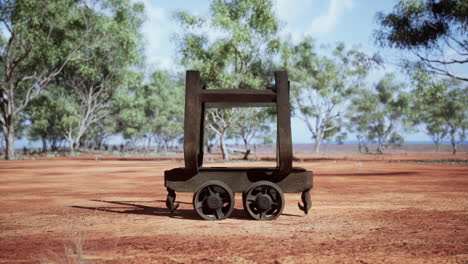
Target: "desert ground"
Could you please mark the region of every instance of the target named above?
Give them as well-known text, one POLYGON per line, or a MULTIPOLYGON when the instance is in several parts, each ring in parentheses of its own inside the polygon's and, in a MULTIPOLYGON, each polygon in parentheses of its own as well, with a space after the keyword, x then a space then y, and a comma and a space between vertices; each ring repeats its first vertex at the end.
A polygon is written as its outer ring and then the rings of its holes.
MULTIPOLYGON (((314 171, 314 188, 311 193, 313 206, 308 216, 298 209, 301 194, 286 194, 286 208, 277 220, 267 222, 251 220, 243 212, 240 194, 236 194, 236 208, 230 218, 222 221, 206 221, 199 218, 194 211, 191 202, 193 193, 176 193, 181 206, 172 215, 165 207, 166 192, 163 181, 164 170, 182 166, 182 161, 133 159, 63 158, 38 160, 0 161, 0 263, 409 263, 468 263, 468 155, 463 153, 456 156, 459 162, 454 162, 448 153, 437 155, 408 154, 402 155, 364 156, 328 155, 324 157, 297 155, 295 165, 314 171)), ((237 162, 227 164, 231 166, 272 166, 272 161, 237 162)), ((206 166, 226 165, 219 162, 209 162, 206 166)))

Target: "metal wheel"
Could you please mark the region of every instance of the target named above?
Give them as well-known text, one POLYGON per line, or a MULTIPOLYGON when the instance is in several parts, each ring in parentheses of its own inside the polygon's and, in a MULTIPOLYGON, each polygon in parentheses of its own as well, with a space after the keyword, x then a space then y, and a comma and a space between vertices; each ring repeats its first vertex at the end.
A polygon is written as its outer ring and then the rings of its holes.
POLYGON ((233 192, 227 185, 220 181, 208 181, 198 188, 194 195, 193 200, 193 205, 195 210, 200 217, 206 220, 221 220, 229 217, 233 210, 235 201, 233 192))
POLYGON ((277 218, 282 213, 285 204, 283 192, 279 186, 271 182, 267 181, 260 181, 253 184, 249 189, 243 196, 243 204, 244 208, 253 219, 260 220, 273 220, 277 218))

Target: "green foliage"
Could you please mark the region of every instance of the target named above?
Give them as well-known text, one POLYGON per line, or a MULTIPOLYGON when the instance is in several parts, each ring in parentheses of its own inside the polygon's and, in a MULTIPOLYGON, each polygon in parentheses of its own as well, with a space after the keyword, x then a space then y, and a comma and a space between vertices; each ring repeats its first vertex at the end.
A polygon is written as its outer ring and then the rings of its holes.
POLYGON ((141 36, 138 30, 142 23, 142 9, 140 4, 132 4, 129 0, 114 0, 110 1, 102 1, 102 10, 88 10, 88 22, 93 24, 93 29, 84 40, 84 46, 78 51, 78 55, 87 58, 82 60, 75 60, 66 65, 62 75, 57 79, 57 83, 70 89, 68 96, 71 103, 77 105, 75 113, 75 121, 66 128, 64 133, 71 146, 72 151, 81 144, 81 139, 90 127, 102 124, 101 120, 107 117, 110 113, 114 96, 119 87, 126 84, 132 77, 133 72, 129 71, 129 67, 137 65, 141 62, 141 36))
MULTIPOLYGON (((199 70, 207 88, 224 89, 264 89, 271 86, 273 74, 273 65, 272 58, 279 52, 278 22, 273 10, 273 4, 271 0, 230 0, 226 1, 214 0, 210 7, 211 13, 209 18, 204 18, 192 15, 185 12, 176 12, 173 17, 185 28, 183 34, 177 38, 178 50, 181 62, 185 67, 199 70), (211 41, 208 35, 207 31, 216 32, 221 36, 211 41)), ((208 123, 213 130, 220 138, 220 143, 224 158, 228 159, 227 151, 224 145, 224 138, 230 126, 236 123, 238 110, 221 109, 214 113, 209 113, 208 123)))
MULTIPOLYGON (((456 74, 448 70, 446 66, 451 65, 464 64, 468 62, 468 48, 466 40, 468 29, 468 2, 457 0, 400 0, 392 12, 387 14, 381 13, 377 13, 377 21, 380 25, 380 29, 375 32, 375 38, 380 45, 413 52, 416 56, 417 60, 419 66, 423 66, 431 72, 456 78, 461 80, 468 81, 466 76, 456 74), (447 58, 446 54, 449 49, 458 56, 455 58, 447 58)), ((415 64, 407 61, 407 66, 412 66, 415 64)))
POLYGON ((271 58, 279 49, 279 40, 277 36, 278 22, 272 9, 272 2, 268 0, 249 0, 233 1, 213 1, 211 8, 211 14, 210 21, 184 12, 176 12, 173 17, 184 27, 184 34, 177 37, 178 49, 183 65, 201 71, 201 76, 208 88, 222 89, 226 88, 257 89, 267 87, 272 75, 271 71, 272 63, 271 58), (210 41, 207 32, 208 30, 218 32, 223 37, 210 41))
POLYGON ((82 1, 74 0, 46 0, 42 1, 28 0, 21 1, 0 1, 0 20, 2 24, 0 42, 0 64, 0 99, 0 126, 5 137, 7 148, 6 160, 14 158, 14 144, 16 119, 21 116, 31 100, 42 92, 47 84, 57 76, 68 62, 77 58, 76 53, 81 46, 81 40, 87 33, 88 29, 85 9, 82 5, 82 1))
POLYGON ((167 149, 169 143, 182 135, 183 131, 184 91, 184 87, 182 83, 174 78, 167 72, 155 72, 151 77, 151 82, 148 87, 149 91, 152 95, 152 99, 148 99, 147 105, 149 108, 145 109, 146 116, 152 118, 152 130, 157 139, 162 146, 167 149))
POLYGON ((468 87, 458 80, 452 79, 443 79, 437 78, 422 69, 416 69, 412 76, 417 88, 413 92, 416 99, 415 109, 417 114, 416 123, 424 123, 427 133, 431 136, 436 146, 437 151, 441 141, 448 135, 452 143, 453 153, 456 154, 456 147, 458 143, 463 141, 466 136, 465 131, 468 125, 468 87))
POLYGON ((183 113, 184 91, 182 83, 168 72, 162 71, 156 71, 151 76, 148 84, 144 85, 142 83, 141 77, 136 78, 124 89, 118 91, 114 106, 115 118, 117 122, 116 132, 121 132, 126 139, 135 138, 146 138, 149 142, 153 139, 160 145, 167 149, 169 143, 180 137, 183 131, 183 113))
POLYGON ((378 143, 377 152, 382 154, 384 150, 389 147, 402 145, 403 139, 399 133, 401 130, 406 128, 409 124, 411 113, 412 98, 410 94, 402 91, 403 87, 402 84, 396 82, 394 75, 388 74, 377 83, 374 90, 360 90, 357 95, 352 100, 348 113, 348 117, 351 124, 351 131, 357 133, 358 137, 364 135, 367 139, 378 143))
POLYGON ((56 94, 46 93, 32 100, 26 109, 26 113, 29 115, 29 119, 31 123, 28 130, 28 137, 32 140, 43 140, 43 151, 46 151, 47 147, 46 143, 49 142, 53 149, 56 149, 61 141, 65 139, 63 133, 67 125, 73 124, 74 108, 64 97, 59 95, 60 87, 55 87, 56 94))
MULTIPOLYGON (((346 49, 344 44, 340 43, 331 51, 332 55, 328 56, 318 55, 314 45, 314 41, 310 38, 306 38, 296 46, 288 42, 283 44, 282 53, 282 59, 284 66, 290 72, 291 90, 294 102, 294 106, 300 113, 299 117, 304 121, 316 144, 315 151, 318 152, 322 141, 332 138, 339 133, 344 125, 343 115, 342 111, 351 95, 357 92, 363 84, 366 75, 368 71, 374 64, 373 59, 356 49, 346 49)), ((341 138, 344 136, 337 135, 341 138)))

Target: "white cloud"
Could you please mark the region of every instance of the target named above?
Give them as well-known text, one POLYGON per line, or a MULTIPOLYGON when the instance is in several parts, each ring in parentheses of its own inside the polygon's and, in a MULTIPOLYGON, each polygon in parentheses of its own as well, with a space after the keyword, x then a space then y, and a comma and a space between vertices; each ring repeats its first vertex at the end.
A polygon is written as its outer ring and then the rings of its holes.
POLYGON ((173 46, 171 42, 171 37, 175 29, 175 25, 171 20, 169 10, 156 6, 154 1, 146 0, 140 0, 145 6, 145 15, 146 19, 144 24, 142 25, 141 32, 143 34, 145 51, 146 62, 152 70, 160 69, 171 70, 175 69, 176 65, 173 58, 174 53, 173 46))
POLYGON ((328 8, 325 13, 321 14, 320 16, 312 20, 308 30, 309 32, 318 33, 328 33, 334 30, 335 26, 338 24, 340 19, 344 13, 348 10, 352 9, 353 5, 353 0, 328 0, 328 8))
POLYGON ((168 21, 166 13, 164 9, 154 6, 148 1, 144 1, 145 7, 145 12, 146 20, 142 27, 142 31, 145 39, 151 47, 155 49, 159 48, 164 40, 166 34, 165 29, 167 27, 168 21))
POLYGON ((304 29, 304 17, 309 14, 313 4, 314 0, 275 0, 274 3, 274 10, 281 22, 282 29, 280 32, 280 36, 284 39, 290 39, 293 43, 297 43, 302 40, 306 33, 304 29))
POLYGON ((312 0, 277 0, 275 4, 276 8, 276 12, 279 18, 284 22, 290 21, 292 19, 297 18, 298 14, 300 14, 308 10, 312 3, 312 0))

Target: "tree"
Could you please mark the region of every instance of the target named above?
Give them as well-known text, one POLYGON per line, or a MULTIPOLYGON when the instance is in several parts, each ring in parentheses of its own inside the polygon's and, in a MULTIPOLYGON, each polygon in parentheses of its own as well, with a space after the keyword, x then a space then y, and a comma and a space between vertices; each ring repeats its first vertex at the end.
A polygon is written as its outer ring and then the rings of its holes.
POLYGON ((223 110, 218 110, 210 109, 207 113, 207 120, 208 125, 212 130, 216 134, 218 135, 220 142, 219 142, 222 155, 224 160, 229 160, 229 154, 226 146, 225 139, 227 135, 229 127, 230 128, 237 122, 241 115, 240 109, 234 109, 229 111, 223 110))
POLYGON ((132 78, 128 78, 127 85, 120 86, 116 91, 112 105, 111 116, 115 121, 115 133, 121 133, 124 139, 137 138, 141 138, 146 131, 143 127, 147 124, 144 108, 145 108, 145 98, 140 91, 143 85, 143 75, 135 72, 132 78))
POLYGON ((116 107, 115 111, 117 123, 117 131, 123 133, 124 138, 146 138, 149 150, 153 141, 161 146, 166 153, 171 142, 180 137, 183 131, 183 105, 184 99, 183 95, 184 89, 181 81, 167 71, 156 71, 150 76, 148 84, 142 84, 141 79, 136 80, 133 85, 129 86, 126 90, 121 90, 116 98, 116 107))
POLYGON ((292 84, 292 96, 295 106, 299 112, 299 116, 305 123, 315 142, 315 153, 319 152, 322 141, 334 137, 343 125, 343 111, 349 99, 362 85, 369 68, 373 65, 372 59, 356 49, 351 49, 347 50, 343 44, 338 44, 333 51, 333 56, 320 56, 315 51, 313 40, 310 38, 306 38, 296 46, 289 43, 285 43, 282 55, 284 65, 290 73, 292 84))
POLYGON ((461 74, 457 74, 451 66, 464 65, 468 62, 468 45, 467 41, 468 21, 467 17, 468 11, 468 2, 457 0, 401 0, 390 14, 378 13, 376 18, 381 27, 375 32, 376 41, 383 47, 397 48, 403 51, 408 51, 414 55, 416 59, 412 61, 406 60, 405 64, 411 66, 411 65, 422 66, 432 73, 459 79, 459 80, 468 81, 468 76, 461 74))
POLYGON ((437 152, 441 142, 445 137, 449 136, 452 146, 452 151, 455 156, 458 143, 463 141, 466 136, 465 131, 468 124, 468 98, 468 87, 463 85, 460 80, 452 79, 441 79, 427 72, 422 69, 414 70, 413 77, 416 83, 416 87, 413 92, 417 99, 415 108, 418 114, 417 121, 424 124, 427 132, 431 137, 435 144, 437 152))
POLYGON ((445 106, 443 101, 437 100, 433 97, 435 90, 439 90, 440 88, 434 86, 443 85, 447 85, 436 78, 422 69, 415 69, 412 76, 413 79, 416 84, 416 89, 412 90, 416 99, 415 106, 414 105, 416 116, 415 114, 414 120, 415 124, 423 123, 425 126, 426 133, 430 136, 434 143, 436 152, 438 152, 441 143, 448 134, 449 129, 442 114, 445 106), (430 99, 431 104, 427 104, 430 99), (432 96, 426 96, 430 94, 432 96))
POLYGON ((102 119, 97 122, 93 123, 88 129, 81 139, 80 146, 86 146, 87 149, 101 150, 102 148, 106 146, 105 142, 112 134, 115 130, 115 126, 114 119, 108 116, 108 118, 102 119))
POLYGON ((12 1, 1 0, 0 5, 0 18, 2 32, 0 39, 0 61, 2 65, 0 69, 0 124, 6 143, 6 159, 14 159, 15 120, 29 104, 30 100, 42 93, 45 88, 63 69, 70 61, 80 59, 76 52, 82 47, 82 41, 93 27, 88 23, 87 8, 80 0, 59 0, 53 1, 49 0, 39 1, 34 0, 12 1))
POLYGON ((399 132, 407 126, 409 122, 411 101, 411 95, 402 91, 403 86, 395 81, 394 75, 388 74, 377 83, 374 90, 360 90, 357 95, 352 99, 352 103, 349 106, 349 121, 356 124, 359 132, 366 131, 366 138, 371 141, 377 141, 378 145, 376 150, 379 154, 383 154, 384 150, 391 146, 397 146, 403 144, 403 139, 399 132))
POLYGON ((249 155, 251 152, 251 142, 256 139, 259 133, 266 135, 270 132, 271 129, 267 121, 272 118, 272 113, 269 112, 262 109, 254 108, 248 109, 242 109, 243 111, 239 115, 238 121, 234 124, 232 133, 237 137, 241 139, 244 145, 245 150, 243 159, 247 160, 249 155))
MULTIPOLYGON (((175 19, 181 23, 184 29, 183 33, 177 40, 181 63, 187 67, 199 70, 207 89, 213 88, 220 89, 264 89, 270 86, 273 74, 273 66, 272 59, 278 52, 280 44, 278 37, 278 22, 273 10, 272 0, 214 0, 210 7, 211 12, 208 19, 183 12, 175 13, 175 19), (219 38, 211 40, 207 32, 219 32, 219 38)), ((218 109, 208 113, 208 125, 218 136, 224 159, 229 159, 225 142, 226 131, 239 119, 236 115, 240 110, 218 109)))
POLYGON ((457 87, 449 91, 445 97, 447 103, 444 116, 449 127, 449 134, 452 146, 452 152, 455 156, 457 152, 457 145, 465 140, 466 136, 466 130, 468 126, 468 109, 467 105, 468 101, 468 87, 457 87))
POLYGON ((104 1, 101 9, 93 14, 95 29, 90 36, 84 47, 80 50, 80 54, 90 54, 87 60, 73 61, 66 66, 62 75, 57 82, 70 90, 68 96, 75 107, 75 117, 65 130, 64 135, 69 143, 71 152, 80 147, 81 139, 89 128, 110 114, 113 97, 118 87, 126 84, 127 80, 133 73, 129 70, 129 66, 135 66, 140 62, 141 56, 140 41, 141 37, 138 30, 142 24, 143 5, 139 4, 132 4, 130 0, 119 0, 117 1, 104 1))
MULTIPOLYGON (((52 151, 56 151, 59 145, 64 139, 62 132, 64 129, 64 117, 73 113, 67 112, 66 105, 69 103, 60 98, 60 94, 53 94, 49 92, 46 92, 41 95, 33 99, 30 104, 26 107, 26 112, 31 123, 28 130, 28 137, 32 140, 41 140, 42 144, 42 151, 46 152, 49 144, 52 151)), ((56 86, 52 91, 57 91, 59 90, 56 86)))
POLYGON ((182 79, 178 79, 170 74, 169 72, 157 71, 151 75, 151 82, 149 85, 150 90, 152 93, 152 100, 147 103, 148 107, 146 112, 152 114, 152 120, 148 120, 150 124, 152 124, 151 130, 159 144, 166 153, 172 142, 183 134, 183 130, 184 108, 184 88, 182 79))

